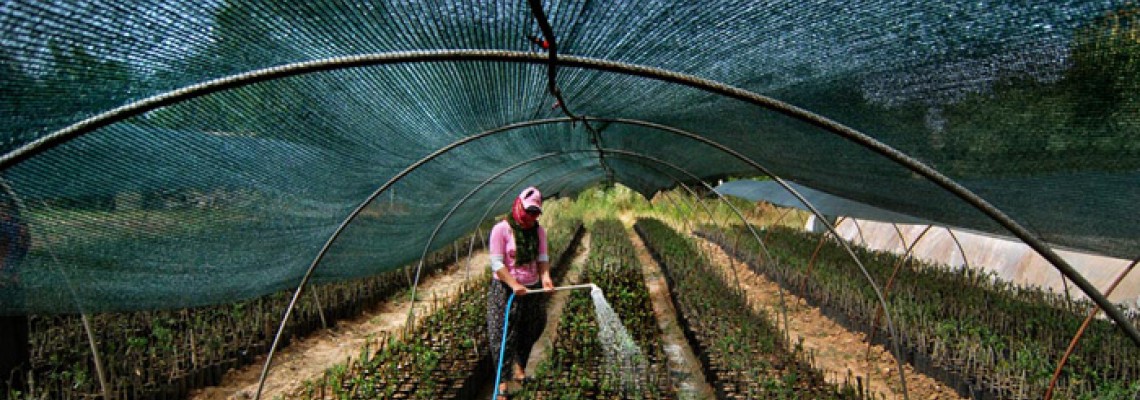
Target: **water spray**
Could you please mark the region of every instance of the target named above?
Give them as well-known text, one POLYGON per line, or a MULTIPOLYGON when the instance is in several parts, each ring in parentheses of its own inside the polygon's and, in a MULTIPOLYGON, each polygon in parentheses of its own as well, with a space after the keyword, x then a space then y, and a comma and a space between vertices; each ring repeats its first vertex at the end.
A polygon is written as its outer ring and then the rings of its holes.
MULTIPOLYGON (((502 342, 500 348, 500 353, 498 366, 496 370, 496 376, 494 386, 494 390, 492 399, 497 399, 499 394, 499 386, 501 379, 502 366, 508 334, 509 318, 511 306, 516 294, 512 292, 508 298, 504 319, 502 334, 502 342)), ((525 294, 541 294, 567 290, 590 289, 592 296, 602 295, 602 289, 593 283, 588 284, 571 285, 546 289, 528 289, 525 294)))

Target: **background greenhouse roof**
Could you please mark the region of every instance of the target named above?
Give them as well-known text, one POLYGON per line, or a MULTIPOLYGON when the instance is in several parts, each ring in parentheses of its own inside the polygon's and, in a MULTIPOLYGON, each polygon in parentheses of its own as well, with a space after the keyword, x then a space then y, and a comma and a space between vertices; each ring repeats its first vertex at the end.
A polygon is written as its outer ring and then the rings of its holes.
POLYGON ((759 172, 730 155, 663 127, 692 133, 735 150, 787 180, 867 204, 944 224, 1004 234, 1003 228, 953 195, 887 158, 801 118, 679 82, 686 75, 771 97, 857 130, 906 154, 962 184, 1049 243, 1135 260, 1140 243, 1140 28, 1136 5, 1121 1, 960 2, 883 0, 850 2, 755 1, 543 1, 562 62, 553 77, 564 104, 551 95, 542 30, 526 1, 327 1, 19 0, 0 3, 3 141, 0 162, 7 197, 13 199, 33 238, 30 253, 21 264, 22 288, 0 291, 0 314, 174 308, 227 302, 295 287, 326 242, 358 206, 375 197, 331 244, 315 275, 319 282, 368 276, 417 260, 436 225, 456 206, 431 247, 440 247, 471 231, 484 215, 502 213, 518 188, 535 184, 551 195, 565 196, 611 178, 645 194, 676 185, 673 177, 755 175, 759 172), (441 153, 378 193, 398 173, 451 143, 506 127, 441 153), (663 80, 616 71, 631 64, 674 73, 663 80))

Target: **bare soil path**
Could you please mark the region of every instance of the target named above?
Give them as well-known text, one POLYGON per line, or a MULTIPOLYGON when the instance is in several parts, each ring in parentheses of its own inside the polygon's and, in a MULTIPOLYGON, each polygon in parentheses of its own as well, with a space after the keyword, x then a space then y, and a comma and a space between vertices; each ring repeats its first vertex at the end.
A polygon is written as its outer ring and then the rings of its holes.
POLYGON ((627 228, 642 268, 642 273, 645 279, 654 311, 661 331, 671 377, 674 381, 679 398, 683 400, 694 400, 715 399, 715 392, 708 383, 701 369, 701 363, 690 347, 677 320, 677 314, 670 297, 669 288, 659 264, 651 256, 638 235, 632 229, 633 219, 626 215, 622 219, 627 228))
MULTIPOLYGON (((532 348, 530 355, 527 361, 526 376, 535 377, 535 370, 541 362, 547 358, 547 353, 552 346, 557 333, 563 309, 571 292, 565 291, 558 291, 553 294, 547 309, 548 313, 545 327, 540 337, 532 348)), ((590 250, 590 235, 588 230, 582 237, 577 247, 577 253, 570 263, 561 267, 569 268, 560 285, 569 285, 578 283, 581 267, 589 257, 590 250)))
MULTIPOLYGON (((288 348, 279 350, 262 395, 263 400, 285 397, 303 387, 303 381, 319 378, 325 370, 352 357, 357 357, 361 347, 368 341, 386 334, 397 334, 404 327, 410 305, 406 293, 369 311, 356 319, 339 321, 335 327, 294 341, 288 348)), ((849 374, 870 377, 870 382, 863 382, 874 392, 886 399, 902 399, 894 357, 880 346, 873 346, 870 361, 864 358, 867 349, 864 334, 850 332, 795 296, 785 293, 788 304, 789 329, 793 340, 804 339, 804 346, 813 352, 818 366, 826 371, 830 381, 841 381, 849 374)), ((671 372, 678 381, 678 389, 682 399, 712 399, 712 392, 700 371, 699 363, 681 333, 660 268, 649 256, 639 238, 633 235, 632 239, 644 266, 643 270, 666 343, 671 372)), ((735 269, 754 307, 773 313, 778 312, 779 302, 776 284, 753 272, 740 262, 731 258, 715 245, 693 236, 714 261, 735 269)), ((256 363, 227 373, 221 385, 196 391, 190 398, 196 400, 251 399, 255 394, 264 358, 256 363)), ((469 275, 465 259, 425 278, 417 292, 416 316, 425 316, 431 298, 451 299, 469 275)), ((905 366, 910 400, 964 399, 948 387, 905 366)), ((537 366, 553 338, 558 318, 559 300, 556 295, 548 321, 553 322, 538 343, 527 366, 537 366)), ((477 252, 471 262, 471 278, 481 274, 487 263, 486 252, 477 252)), ((579 265, 588 257, 589 239, 586 235, 571 266, 579 265)), ((577 278, 572 269, 566 283, 577 278)), ((622 216, 628 226, 633 218, 622 216)))
MULTIPOLYGON (((875 398, 903 399, 895 357, 880 345, 871 346, 870 359, 866 359, 867 349, 865 334, 850 331, 822 314, 819 309, 808 305, 805 300, 785 291, 784 297, 787 302, 789 333, 793 341, 803 340, 803 346, 814 354, 817 367, 824 370, 828 380, 832 382, 841 382, 850 374, 869 378, 863 383, 875 394, 875 398)), ((690 235, 714 262, 735 269, 742 288, 748 296, 751 304, 757 309, 766 311, 771 315, 779 315, 780 300, 777 284, 754 272, 743 263, 731 257, 713 243, 694 235, 690 235)), ((913 400, 965 399, 954 390, 938 381, 915 371, 910 365, 904 364, 908 395, 913 400)))
MULTIPOLYGON (((274 362, 262 393, 261 399, 287 398, 291 394, 302 388, 305 381, 319 378, 325 370, 337 364, 346 362, 350 357, 358 357, 360 350, 367 342, 383 335, 396 335, 404 328, 411 305, 409 294, 405 292, 354 319, 338 321, 335 327, 293 341, 291 345, 275 353, 274 362)), ((428 314, 431 299, 448 300, 454 298, 462 284, 469 278, 473 279, 479 276, 488 264, 486 252, 481 251, 474 254, 470 262, 470 275, 467 270, 468 263, 466 258, 422 279, 418 289, 415 315, 417 320, 428 314)), ((220 385, 199 390, 190 396, 192 400, 252 399, 255 395, 265 357, 260 357, 256 363, 228 372, 220 385)))

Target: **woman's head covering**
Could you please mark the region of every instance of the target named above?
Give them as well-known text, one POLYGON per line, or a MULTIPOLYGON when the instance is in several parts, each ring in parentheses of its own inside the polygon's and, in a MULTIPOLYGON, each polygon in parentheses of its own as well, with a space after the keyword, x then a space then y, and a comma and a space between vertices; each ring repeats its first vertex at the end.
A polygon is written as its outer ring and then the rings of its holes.
POLYGON ((540 214, 542 211, 542 199, 541 194, 537 188, 533 187, 529 187, 520 192, 519 198, 525 210, 531 212, 536 212, 540 214))
POLYGON ((533 187, 528 187, 522 191, 516 199, 512 208, 512 217, 522 228, 532 228, 537 221, 537 217, 542 213, 542 199, 541 194, 537 188, 533 187))

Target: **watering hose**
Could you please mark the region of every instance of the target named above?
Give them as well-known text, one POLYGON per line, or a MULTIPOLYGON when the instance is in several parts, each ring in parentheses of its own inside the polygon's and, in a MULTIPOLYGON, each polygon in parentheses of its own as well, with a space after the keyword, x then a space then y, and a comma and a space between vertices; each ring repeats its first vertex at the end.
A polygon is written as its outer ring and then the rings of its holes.
MULTIPOLYGON (((502 368, 508 334, 509 320, 510 311, 513 300, 516 294, 512 292, 509 297, 506 304, 504 318, 498 366, 496 370, 496 376, 492 400, 498 399, 502 368)), ((586 284, 557 287, 550 289, 528 289, 526 294, 539 293, 551 293, 562 290, 587 289, 591 289, 591 295, 602 292, 599 286, 592 284, 586 284)))
POLYGON ((566 286, 556 287, 549 289, 528 289, 526 293, 528 294, 541 293, 552 293, 558 291, 566 290, 585 289, 591 289, 591 292, 596 291, 595 290, 600 292, 602 290, 597 285, 591 283, 587 284, 573 285, 566 286))
POLYGON ((498 366, 496 370, 496 376, 492 400, 498 399, 502 368, 505 355, 505 349, 508 336, 508 327, 510 310, 515 294, 513 291, 510 295, 506 304, 506 309, 504 319, 498 366))

